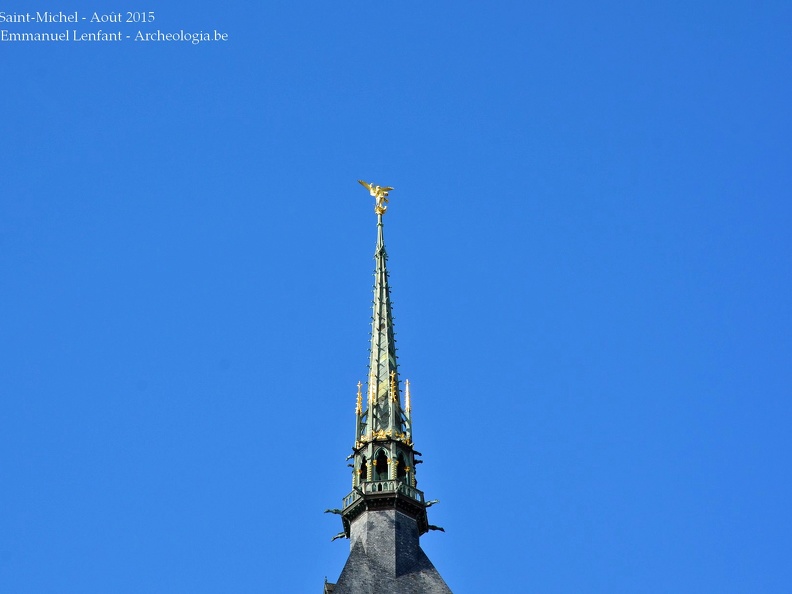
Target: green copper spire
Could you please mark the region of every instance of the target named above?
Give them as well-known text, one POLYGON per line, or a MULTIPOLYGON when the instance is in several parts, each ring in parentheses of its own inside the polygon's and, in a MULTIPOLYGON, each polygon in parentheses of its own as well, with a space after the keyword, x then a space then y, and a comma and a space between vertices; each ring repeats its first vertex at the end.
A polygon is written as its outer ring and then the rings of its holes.
POLYGON ((387 260, 383 231, 383 223, 388 193, 394 188, 376 186, 360 181, 376 200, 375 211, 377 218, 377 240, 374 257, 375 273, 372 325, 368 378, 365 394, 360 381, 357 387, 356 423, 355 443, 353 449, 353 491, 344 501, 344 519, 346 536, 352 518, 361 511, 356 505, 366 493, 402 493, 419 511, 418 515, 421 534, 428 529, 423 503, 423 493, 416 488, 415 467, 417 462, 412 440, 412 422, 410 408, 409 382, 405 382, 406 402, 403 409, 397 363, 387 260))
POLYGON ((355 440, 352 450, 352 490, 343 500, 342 508, 325 510, 340 515, 344 530, 333 538, 350 538, 350 555, 336 584, 325 583, 325 593, 343 594, 420 592, 424 594, 452 594, 419 545, 419 537, 431 530, 443 530, 428 523, 427 508, 438 501, 425 501, 424 492, 418 489, 415 469, 422 461, 413 446, 409 381, 405 381, 405 402, 402 408, 394 335, 386 251, 383 232, 383 216, 387 210, 388 194, 394 188, 376 186, 360 181, 376 200, 377 235, 373 310, 369 370, 365 397, 362 382, 357 383, 356 427, 355 440))
POLYGON ((406 436, 405 431, 405 423, 409 427, 407 419, 402 411, 390 292, 387 265, 387 253, 385 248, 383 228, 383 216, 387 210, 388 194, 393 188, 376 186, 360 181, 377 201, 374 209, 377 216, 377 242, 374 256, 375 264, 375 275, 370 355, 366 397, 366 411, 359 410, 358 414, 359 418, 356 439, 392 436, 406 436))
POLYGON ((378 214, 377 233, 377 243, 374 257, 375 261, 375 273, 373 309, 368 380, 368 431, 384 431, 403 433, 403 423, 401 417, 401 404, 391 302, 388 273, 386 268, 387 256, 383 234, 383 214, 378 214))

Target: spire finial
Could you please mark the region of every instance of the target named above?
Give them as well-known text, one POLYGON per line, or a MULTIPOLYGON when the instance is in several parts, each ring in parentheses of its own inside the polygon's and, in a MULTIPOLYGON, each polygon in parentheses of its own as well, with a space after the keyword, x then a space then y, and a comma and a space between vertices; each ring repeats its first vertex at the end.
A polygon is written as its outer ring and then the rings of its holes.
POLYGON ((374 209, 375 213, 379 216, 381 216, 386 212, 387 208, 384 204, 389 202, 388 197, 389 192, 393 190, 393 187, 384 187, 371 184, 362 180, 358 180, 360 184, 367 188, 370 192, 370 195, 375 198, 376 202, 374 209))

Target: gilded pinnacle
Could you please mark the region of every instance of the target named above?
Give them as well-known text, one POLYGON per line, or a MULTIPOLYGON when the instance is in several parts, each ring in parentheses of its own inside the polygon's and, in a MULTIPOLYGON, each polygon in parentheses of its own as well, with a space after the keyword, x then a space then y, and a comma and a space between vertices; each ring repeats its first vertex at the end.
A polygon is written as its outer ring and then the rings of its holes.
POLYGON ((387 208, 384 204, 389 202, 388 197, 389 192, 393 190, 393 187, 384 187, 370 184, 362 180, 358 180, 360 184, 367 188, 370 192, 370 195, 375 198, 376 202, 374 210, 377 215, 381 216, 386 212, 387 208))
POLYGON ((393 369, 390 373, 390 392, 392 401, 398 402, 398 394, 396 388, 395 372, 393 369))

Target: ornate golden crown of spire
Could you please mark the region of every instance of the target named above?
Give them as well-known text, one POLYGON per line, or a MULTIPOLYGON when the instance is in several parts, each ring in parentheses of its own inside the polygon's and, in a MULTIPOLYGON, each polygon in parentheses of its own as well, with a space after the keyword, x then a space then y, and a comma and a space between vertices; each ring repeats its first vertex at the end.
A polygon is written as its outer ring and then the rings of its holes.
POLYGON ((384 187, 371 184, 362 180, 358 180, 360 184, 367 188, 370 192, 370 195, 375 198, 376 202, 374 210, 377 215, 382 215, 388 210, 384 203, 388 203, 388 193, 394 189, 393 187, 384 187))

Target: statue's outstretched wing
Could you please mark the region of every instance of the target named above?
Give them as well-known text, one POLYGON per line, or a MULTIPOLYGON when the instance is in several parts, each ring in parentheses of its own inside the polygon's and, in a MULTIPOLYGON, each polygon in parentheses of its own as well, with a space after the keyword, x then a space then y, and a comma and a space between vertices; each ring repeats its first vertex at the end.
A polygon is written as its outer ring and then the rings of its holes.
POLYGON ((368 183, 362 180, 358 180, 359 183, 365 187, 370 191, 372 191, 372 186, 368 183))

